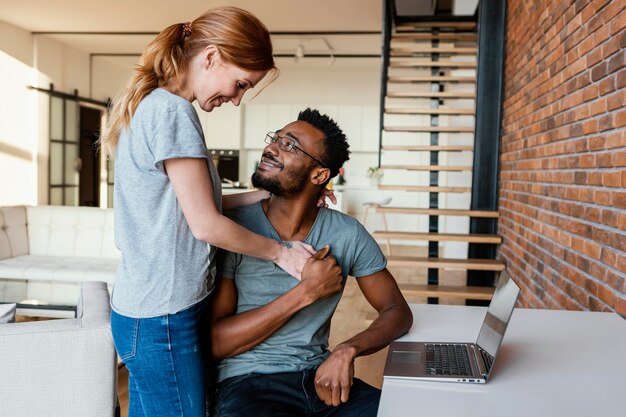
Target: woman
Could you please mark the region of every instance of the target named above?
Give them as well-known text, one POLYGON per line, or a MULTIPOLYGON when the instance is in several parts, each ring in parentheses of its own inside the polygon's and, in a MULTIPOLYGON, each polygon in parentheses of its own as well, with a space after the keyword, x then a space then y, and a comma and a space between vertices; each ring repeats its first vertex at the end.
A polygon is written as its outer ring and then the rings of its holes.
MULTIPOLYGON (((115 156, 115 238, 121 257, 112 297, 112 331, 116 347, 129 372, 129 416, 205 416, 205 392, 197 324, 204 300, 212 288, 215 271, 213 260, 215 247, 270 260, 297 278, 313 248, 300 242, 278 242, 250 232, 221 215, 222 198, 219 178, 207 151, 198 117, 191 104, 196 99, 202 109, 209 112, 225 103, 239 104, 246 91, 254 87, 269 73, 276 74, 269 34, 264 25, 253 15, 239 8, 226 7, 209 10, 192 22, 172 25, 160 33, 145 49, 139 66, 125 91, 114 103, 101 144, 106 154, 115 156)), ((223 208, 252 203, 268 195, 263 190, 240 195, 223 196, 223 208)))

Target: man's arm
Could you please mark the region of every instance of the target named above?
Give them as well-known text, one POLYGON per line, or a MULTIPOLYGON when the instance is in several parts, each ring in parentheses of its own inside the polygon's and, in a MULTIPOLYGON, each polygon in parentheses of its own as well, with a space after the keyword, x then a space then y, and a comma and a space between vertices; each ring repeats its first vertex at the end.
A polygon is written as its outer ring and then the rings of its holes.
POLYGON ((367 300, 378 311, 378 316, 368 328, 336 346, 334 350, 324 363, 318 368, 315 379, 315 386, 319 398, 327 404, 336 406, 348 400, 354 372, 354 359, 358 356, 370 354, 386 347, 389 343, 407 332, 411 326, 413 321, 412 314, 393 277, 386 268, 377 273, 356 279, 360 288, 367 300))
POLYGON ((341 269, 337 264, 334 257, 328 255, 330 247, 326 246, 308 260, 302 272, 302 280, 292 289, 266 305, 235 315, 237 304, 237 290, 233 279, 223 278, 219 280, 212 303, 211 348, 213 358, 218 360, 240 354, 258 345, 277 331, 295 314, 307 306, 340 290, 342 278, 341 269))

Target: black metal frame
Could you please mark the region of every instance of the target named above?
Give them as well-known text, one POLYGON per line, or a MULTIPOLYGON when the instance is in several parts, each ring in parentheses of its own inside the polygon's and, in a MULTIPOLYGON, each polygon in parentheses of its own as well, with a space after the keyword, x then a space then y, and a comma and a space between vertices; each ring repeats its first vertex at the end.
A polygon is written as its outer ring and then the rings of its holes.
MULTIPOLYGON (((57 188, 63 189, 62 200, 62 204, 66 205, 65 189, 70 188, 79 188, 80 184, 76 185, 72 184, 67 184, 65 180, 65 145, 75 145, 79 150, 80 142, 80 137, 77 137, 76 142, 71 142, 66 139, 67 134, 66 127, 66 101, 76 101, 80 110, 80 102, 101 106, 107 108, 109 103, 96 100, 78 95, 78 90, 74 90, 74 94, 69 94, 54 90, 54 85, 50 83, 50 89, 45 89, 40 87, 30 86, 26 88, 47 94, 49 97, 49 152, 48 175, 48 201, 50 201, 51 190, 57 188), (63 170, 63 180, 61 184, 56 184, 52 185, 50 182, 51 174, 51 166, 50 159, 52 144, 54 143, 63 145, 62 160, 63 170), (51 136, 52 132, 50 128, 52 121, 52 98, 61 98, 63 105, 62 111, 63 125, 62 139, 56 139, 51 136)), ((80 116, 77 116, 79 121, 80 116)))
POLYGON ((379 129, 379 141, 378 166, 380 169, 382 157, 383 136, 384 126, 385 104, 387 90, 388 70, 390 59, 390 47, 392 26, 395 19, 395 8, 392 0, 383 0, 382 23, 383 30, 382 34, 381 55, 382 59, 381 64, 381 83, 380 106, 379 129))
MULTIPOLYGON (((471 207, 472 210, 496 211, 498 207, 498 183, 502 97, 503 93, 503 70, 505 50, 506 16, 506 0, 481 0, 478 9, 478 57, 476 99, 476 118, 471 207)), ((497 219, 485 218, 471 218, 470 223, 470 233, 497 234, 497 219)), ((468 258, 494 259, 496 254, 496 244, 469 244, 468 258)), ((486 271, 468 271, 467 286, 493 286, 495 273, 486 271)))
MULTIPOLYGON (((78 190, 80 184, 68 184, 65 177, 66 169, 66 147, 74 145, 78 153, 79 146, 78 137, 76 142, 67 141, 67 107, 66 100, 75 100, 75 96, 67 95, 63 96, 55 94, 49 93, 49 136, 48 171, 48 202, 51 203, 52 189, 61 189, 62 195, 61 202, 62 206, 67 204, 66 197, 66 189, 74 189, 78 190), (51 184, 52 162, 52 150, 53 144, 60 144, 62 147, 61 170, 62 174, 62 180, 60 184, 51 184), (53 99, 55 98, 61 99, 62 107, 62 139, 56 139, 52 137, 52 126, 53 120, 52 115, 53 99)), ((54 92, 52 83, 50 87, 50 92, 54 92)))

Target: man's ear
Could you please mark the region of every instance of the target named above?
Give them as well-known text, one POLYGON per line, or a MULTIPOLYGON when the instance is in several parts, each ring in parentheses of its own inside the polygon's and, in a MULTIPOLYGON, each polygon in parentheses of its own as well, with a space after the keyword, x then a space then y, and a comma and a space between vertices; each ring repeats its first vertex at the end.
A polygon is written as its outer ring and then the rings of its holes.
POLYGON ((203 69, 207 69, 211 66, 216 64, 216 63, 220 62, 221 58, 219 50, 216 46, 212 44, 208 44, 202 52, 203 58, 203 69))
POLYGON ((315 185, 321 185, 327 182, 330 178, 330 169, 326 168, 319 167, 319 168, 314 168, 311 174, 311 182, 315 185))

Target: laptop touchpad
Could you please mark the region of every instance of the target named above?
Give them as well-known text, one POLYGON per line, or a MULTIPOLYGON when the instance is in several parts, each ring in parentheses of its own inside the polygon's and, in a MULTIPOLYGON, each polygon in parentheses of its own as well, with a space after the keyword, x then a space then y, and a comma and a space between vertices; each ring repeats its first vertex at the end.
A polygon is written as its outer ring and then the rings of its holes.
POLYGON ((421 362, 421 351, 393 351, 391 361, 393 363, 413 363, 413 364, 421 362))

